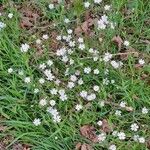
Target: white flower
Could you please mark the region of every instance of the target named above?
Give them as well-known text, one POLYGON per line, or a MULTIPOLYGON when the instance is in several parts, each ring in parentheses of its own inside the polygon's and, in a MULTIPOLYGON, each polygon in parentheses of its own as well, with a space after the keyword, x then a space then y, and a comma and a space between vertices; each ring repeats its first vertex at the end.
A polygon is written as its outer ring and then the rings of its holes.
POLYGON ((50 102, 49 102, 51 106, 55 106, 56 102, 54 100, 50 100, 50 102))
POLYGON ((94 0, 94 3, 99 4, 103 1, 101 0, 94 0))
POLYGON ((36 42, 36 44, 41 44, 43 42, 39 39, 37 39, 36 42))
POLYGON ((126 136, 124 132, 118 132, 118 134, 117 135, 120 140, 125 140, 126 136))
POLYGON ((11 69, 10 67, 8 70, 8 73, 12 73, 13 71, 12 67, 11 69))
POLYGON ((103 84, 106 85, 107 85, 111 82, 106 78, 103 79, 103 84))
POLYGON ((139 137, 138 141, 139 139, 139 143, 145 143, 145 138, 143 137, 139 137))
POLYGON ((70 47, 75 47, 75 41, 70 41, 69 44, 70 47))
POLYGON ((93 94, 90 94, 86 97, 88 101, 91 101, 96 99, 96 94, 92 93, 93 94))
POLYGON ((87 91, 82 91, 81 90, 80 95, 82 98, 86 98, 87 96, 87 91))
POLYGON ((107 62, 112 58, 112 54, 108 53, 105 53, 103 59, 106 63, 107 62))
POLYGON ((139 135, 134 135, 133 138, 134 141, 138 142, 139 138, 139 135))
POLYGON ((48 103, 47 102, 46 99, 41 99, 39 103, 39 105, 44 106, 48 103))
POLYGON ((67 63, 69 59, 67 55, 66 55, 62 57, 62 61, 66 63, 66 61, 67 63))
POLYGON ((124 41, 124 43, 123 44, 128 47, 130 45, 129 41, 124 41))
POLYGON ((81 50, 84 50, 85 48, 85 44, 79 44, 79 47, 77 47, 81 50))
POLYGON ((0 30, 6 27, 6 24, 0 21, 0 30))
POLYGON ((94 52, 93 48, 90 48, 89 51, 89 53, 94 53, 94 52))
POLYGON ((135 123, 131 125, 131 130, 133 131, 137 131, 139 127, 136 123, 135 123))
POLYGON ((69 23, 71 21, 67 18, 65 18, 64 21, 65 23, 69 23))
POLYGON ((94 69, 94 74, 97 74, 95 75, 99 74, 99 70, 98 69, 94 69))
POLYGON ((143 107, 142 110, 142 114, 147 114, 148 113, 148 109, 145 107, 143 107))
POLYGON ((101 120, 100 119, 97 123, 98 126, 102 126, 102 124, 103 124, 101 120))
POLYGON ((78 81, 78 84, 81 85, 84 83, 81 77, 78 81))
POLYGON ((67 32, 68 34, 72 34, 74 32, 72 31, 74 30, 71 29, 67 30, 67 32))
POLYGON ((54 81, 55 84, 59 86, 61 82, 59 79, 56 79, 56 81, 54 81))
POLYGON ((77 104, 75 108, 78 112, 79 111, 84 107, 80 104, 77 104))
POLYGON ((55 38, 59 41, 61 41, 62 37, 60 35, 55 38))
POLYGON ((39 81, 40 84, 44 84, 45 82, 46 81, 42 78, 40 78, 39 81))
POLYGON ((102 133, 98 135, 98 139, 100 143, 101 142, 105 140, 106 138, 106 133, 102 133))
POLYGON ((52 81, 55 77, 54 75, 53 77, 53 73, 52 75, 51 70, 46 69, 44 72, 44 73, 47 78, 47 80, 52 81))
POLYGON ((102 19, 100 19, 100 21, 99 19, 97 23, 98 25, 98 30, 103 29, 107 28, 106 27, 106 24, 104 23, 102 19))
POLYGON ((126 102, 122 101, 120 104, 120 107, 125 108, 126 106, 126 102))
POLYGON ((34 91, 34 92, 36 95, 39 91, 39 89, 35 88, 34 91))
POLYGON ((54 4, 49 4, 49 9, 54 9, 54 4))
POLYGON ((104 101, 100 101, 102 102, 99 102, 100 107, 104 107, 105 106, 105 102, 104 101))
POLYGON ((52 66, 53 65, 53 61, 52 60, 48 60, 47 63, 48 66, 52 66))
POLYGON ((95 85, 94 87, 93 85, 93 90, 97 92, 99 91, 99 86, 95 85))
POLYGON ((46 40, 50 37, 46 34, 45 34, 41 37, 46 40))
POLYGON ((21 44, 21 49, 20 47, 21 52, 22 52, 26 53, 30 47, 29 45, 25 43, 26 44, 21 44))
POLYGON ((115 82, 115 80, 111 80, 111 84, 114 84, 115 82))
POLYGON ((117 62, 113 60, 112 62, 111 60, 111 65, 116 69, 120 67, 120 64, 117 62))
POLYGON ((116 145, 112 144, 114 145, 110 145, 109 148, 109 150, 116 150, 116 148, 117 150, 116 145))
POLYGON ((57 95, 58 90, 55 88, 54 88, 50 90, 50 93, 53 95, 57 95))
POLYGON ((33 123, 35 126, 39 126, 41 124, 41 120, 39 118, 35 118, 33 122, 33 123))
POLYGON ((109 5, 105 5, 104 8, 106 11, 109 10, 110 10, 111 6, 109 5))
POLYGON ((62 56, 66 55, 66 51, 67 53, 66 48, 60 48, 62 49, 58 49, 56 52, 57 57, 58 56, 62 56))
POLYGON ((85 8, 89 8, 90 4, 89 2, 84 2, 84 6, 85 8))
POLYGON ((142 59, 139 59, 139 63, 140 65, 144 65, 145 63, 146 62, 142 59))
POLYGON ((115 138, 118 134, 118 131, 113 131, 112 134, 115 138))
POLYGON ((90 67, 86 67, 85 69, 84 67, 84 73, 89 74, 91 72, 91 68, 90 67))
POLYGON ((120 110, 116 110, 115 115, 117 116, 121 116, 121 111, 120 110))
POLYGON ((79 43, 83 43, 84 42, 83 38, 79 37, 78 40, 79 43))
POLYGON ((68 82, 68 83, 67 87, 71 89, 75 86, 74 82, 68 82))
POLYGON ((30 83, 31 81, 30 77, 25 77, 24 82, 26 83, 30 83))
POLYGON ((17 73, 22 76, 23 74, 24 76, 24 74, 23 70, 21 70, 17 73))
POLYGON ((44 70, 46 67, 45 63, 43 63, 39 65, 39 69, 40 69, 44 70))
POLYGON ((74 60, 72 59, 69 60, 70 65, 74 64, 74 60))
POLYGON ((77 77, 75 75, 71 75, 70 80, 74 82, 77 81, 77 77))
POLYGON ((9 13, 8 16, 10 19, 14 16, 13 15, 12 13, 9 13))
POLYGON ((61 89, 57 92, 61 95, 64 95, 65 94, 65 90, 63 89, 61 89))
POLYGON ((68 98, 66 94, 62 94, 62 96, 61 94, 59 98, 63 101, 66 101, 68 98))

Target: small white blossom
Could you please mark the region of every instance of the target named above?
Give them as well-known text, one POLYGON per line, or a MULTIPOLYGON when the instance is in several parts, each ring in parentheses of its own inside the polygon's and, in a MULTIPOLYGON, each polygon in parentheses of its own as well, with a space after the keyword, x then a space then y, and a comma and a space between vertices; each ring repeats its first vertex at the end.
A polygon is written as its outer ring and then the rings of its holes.
POLYGON ((89 74, 91 72, 91 68, 90 67, 86 67, 85 69, 84 67, 84 73, 89 74))
POLYGON ((91 101, 96 99, 96 94, 92 93, 93 94, 90 94, 86 97, 88 101, 91 101))
POLYGON ((139 139, 139 143, 145 143, 145 138, 143 137, 139 137, 138 141, 139 139))
POLYGON ((12 73, 13 71, 12 67, 11 69, 10 67, 8 70, 8 73, 12 73))
POLYGON ((120 110, 116 110, 115 115, 117 116, 121 116, 121 111, 120 110))
POLYGON ((115 137, 119 136, 118 135, 118 130, 117 132, 116 130, 112 132, 112 135, 115 137))
POLYGON ((10 12, 8 15, 8 19, 9 17, 11 19, 13 16, 12 12, 11 14, 10 12))
POLYGON ((79 37, 78 40, 79 43, 83 43, 84 42, 83 38, 79 37))
POLYGON ((50 37, 46 34, 45 34, 41 37, 45 40, 46 40, 50 37))
POLYGON ((124 132, 118 132, 118 135, 117 135, 120 140, 125 140, 126 136, 124 132))
POLYGON ((100 119, 97 123, 98 126, 102 126, 102 124, 103 124, 101 120, 100 119))
POLYGON ((56 102, 54 100, 50 100, 50 102, 49 102, 51 106, 55 106, 56 102))
POLYGON ((59 41, 61 41, 62 37, 60 35, 55 38, 59 41))
POLYGON ((79 111, 84 107, 80 104, 77 104, 75 108, 78 112, 79 111))
POLYGON ((139 59, 139 63, 140 65, 144 65, 145 63, 146 62, 142 59, 139 59))
POLYGON ((21 70, 17 73, 22 76, 24 75, 24 74, 23 70, 21 70))
POLYGON ((100 101, 99 103, 100 107, 104 107, 105 106, 105 102, 104 101, 100 101))
POLYGON ((25 43, 26 44, 21 44, 21 49, 20 47, 21 52, 24 52, 25 53, 29 50, 30 46, 29 45, 25 43))
POLYGON ((147 114, 148 113, 148 109, 145 107, 143 107, 142 110, 142 114, 147 114))
POLYGON ((94 74, 97 74, 95 75, 99 74, 99 70, 98 69, 94 69, 94 74))
POLYGON ((98 135, 98 138, 99 142, 105 141, 106 137, 106 133, 102 133, 98 135))
POLYGON ((108 53, 105 53, 103 59, 106 63, 107 62, 112 58, 112 54, 108 53))
POLYGON ((139 127, 136 123, 135 123, 131 125, 131 130, 133 131, 137 131, 139 127))
POLYGON ((39 81, 40 84, 44 84, 45 82, 46 81, 42 78, 40 78, 39 81))
POLYGON ((106 11, 109 11, 111 7, 110 5, 105 5, 104 8, 106 11))
POLYGON ((124 43, 123 44, 128 47, 130 45, 129 41, 124 41, 124 43))
POLYGON ((65 18, 64 21, 65 23, 69 23, 71 21, 67 18, 65 18))
POLYGON ((99 91, 99 86, 95 85, 94 87, 93 85, 93 90, 97 92, 99 91))
POLYGON ((7 26, 6 25, 6 24, 0 21, 0 31, 7 26))
POLYGON ((67 87, 71 89, 75 86, 74 82, 68 82, 68 83, 67 87))
POLYGON ((70 80, 73 82, 77 81, 77 77, 75 75, 71 75, 70 80))
POLYGON ((39 126, 41 124, 41 120, 39 118, 35 118, 33 122, 33 123, 35 126, 39 126))
POLYGON ((30 77, 25 77, 24 82, 26 83, 30 83, 31 81, 30 77))
POLYGON ((134 141, 137 142, 138 142, 139 138, 139 135, 134 135, 133 138, 134 141))
POLYGON ((126 102, 122 101, 120 104, 120 107, 125 108, 126 106, 126 102))
POLYGON ((46 68, 46 64, 44 63, 43 63, 39 65, 39 69, 45 70, 44 69, 46 68))
POLYGON ((77 47, 81 50, 84 50, 85 48, 85 44, 79 44, 79 47, 77 47))
POLYGON ((74 32, 72 31, 74 30, 71 29, 67 30, 67 32, 68 34, 72 34, 74 32))
POLYGON ((39 39, 37 39, 36 42, 36 44, 40 44, 39 45, 43 42, 39 39))
POLYGON ((36 95, 39 91, 39 89, 35 88, 34 91, 34 92, 36 95))
POLYGON ((44 106, 48 103, 47 102, 46 99, 41 99, 39 103, 39 105, 44 106))
POLYGON ((90 4, 89 2, 84 2, 84 6, 85 8, 89 8, 90 4))
POLYGON ((112 144, 114 145, 110 145, 109 148, 109 150, 116 150, 116 148, 117 150, 116 145, 112 144))
POLYGON ((99 4, 103 1, 101 0, 94 0, 94 3, 99 4))
POLYGON ((81 85, 84 83, 81 77, 78 81, 78 84, 81 85))
POLYGON ((58 90, 55 88, 54 88, 50 90, 50 93, 53 95, 57 95, 58 90))
POLYGON ((87 96, 87 91, 82 91, 81 90, 80 95, 82 98, 86 98, 87 96))
POLYGON ((52 60, 48 60, 47 63, 48 66, 52 66, 53 65, 53 61, 52 60))
POLYGON ((49 4, 49 9, 54 9, 54 4, 49 4))

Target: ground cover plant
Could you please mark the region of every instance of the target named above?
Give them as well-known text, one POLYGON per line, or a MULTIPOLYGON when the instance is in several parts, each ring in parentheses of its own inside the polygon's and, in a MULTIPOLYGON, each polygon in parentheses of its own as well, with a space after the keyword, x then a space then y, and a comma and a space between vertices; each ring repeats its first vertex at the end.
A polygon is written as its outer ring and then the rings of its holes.
POLYGON ((150 117, 149 113, 150 105, 150 34, 150 0, 144 0, 65 0, 13 0, 15 1, 0 0, 0 150, 129 150, 146 150, 150 149, 150 117))

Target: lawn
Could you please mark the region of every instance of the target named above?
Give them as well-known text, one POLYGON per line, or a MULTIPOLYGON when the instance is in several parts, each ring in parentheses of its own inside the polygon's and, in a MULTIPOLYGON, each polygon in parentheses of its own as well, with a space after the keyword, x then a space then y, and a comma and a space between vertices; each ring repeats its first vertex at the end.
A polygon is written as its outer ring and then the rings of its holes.
POLYGON ((146 150, 150 149, 150 0, 61 0, 0 0, 0 150, 130 150, 146 150))

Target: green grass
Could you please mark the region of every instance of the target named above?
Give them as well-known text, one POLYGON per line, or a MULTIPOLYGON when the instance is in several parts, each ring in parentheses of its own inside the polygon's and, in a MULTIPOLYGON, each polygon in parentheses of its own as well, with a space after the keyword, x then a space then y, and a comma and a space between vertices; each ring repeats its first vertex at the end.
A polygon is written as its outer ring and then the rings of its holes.
MULTIPOLYGON (((0 142, 10 134, 13 138, 6 145, 6 149, 12 149, 13 143, 23 143, 31 145, 31 149, 36 150, 73 150, 78 142, 87 143, 91 144, 95 150, 108 149, 110 144, 115 144, 118 150, 148 150, 146 142, 142 144, 133 141, 131 137, 135 134, 130 130, 130 125, 135 122, 139 123, 140 129, 135 133, 146 138, 147 142, 150 138, 150 118, 149 114, 143 115, 140 110, 144 107, 150 108, 150 91, 149 80, 150 68, 149 64, 150 58, 150 45, 140 41, 143 40, 150 40, 150 30, 148 22, 150 22, 150 0, 120 0, 104 1, 99 5, 92 5, 89 9, 95 17, 99 19, 103 11, 103 7, 107 4, 112 4, 112 10, 106 13, 112 21, 116 22, 117 26, 114 30, 109 28, 101 31, 97 30, 96 23, 92 30, 96 34, 91 37, 83 35, 87 51, 81 51, 77 48, 74 48, 75 52, 70 56, 75 62, 71 67, 64 64, 55 54, 56 50, 51 48, 53 40, 51 37, 47 40, 42 42, 45 46, 43 55, 37 56, 37 50, 35 44, 36 39, 41 38, 43 34, 49 34, 50 37, 54 30, 58 35, 67 35, 67 29, 73 29, 82 24, 86 10, 83 5, 83 0, 74 0, 73 3, 67 6, 64 3, 58 4, 54 10, 48 10, 49 0, 34 1, 22 1, 18 0, 10 1, 2 0, 0 4, 4 5, 3 15, 0 16, 0 20, 8 26, 0 31, 0 126, 7 126, 5 131, 0 132, 0 142), (113 54, 119 53, 117 47, 111 40, 115 35, 119 35, 125 40, 130 41, 130 46, 139 52, 139 58, 129 55, 127 60, 123 60, 124 66, 120 69, 115 69, 110 65, 100 61, 94 62, 90 59, 91 55, 87 50, 92 47, 98 49, 100 57, 108 51, 113 54), (80 127, 86 124, 94 125, 99 133, 96 121, 106 119, 115 126, 113 130, 124 131, 127 137, 123 142, 109 134, 104 142, 95 144, 80 135, 80 127), (68 96, 68 100, 63 102, 56 96, 51 95, 49 90, 55 86, 57 89, 65 88, 69 77, 64 75, 65 67, 69 67, 69 73, 74 74, 76 70, 80 70, 84 83, 82 86, 78 85, 74 88, 70 90, 65 90, 68 96), (51 82, 46 81, 43 86, 37 81, 43 76, 41 71, 38 68, 40 64, 47 61, 49 59, 53 60, 55 67, 51 68, 55 74, 63 83, 60 87, 51 82), (19 6, 23 7, 23 9, 28 8, 34 10, 39 10, 41 15, 34 27, 29 30, 20 28, 21 12, 19 6), (87 104, 78 94, 83 90, 92 91, 92 85, 100 85, 100 91, 97 95, 96 100, 92 101, 89 107, 85 107, 79 113, 74 110, 75 105, 80 103, 84 106, 87 104), (46 112, 46 107, 39 107, 39 100, 45 96, 49 100, 54 99, 56 102, 56 107, 62 116, 62 120, 59 124, 54 123, 50 114, 46 112), (98 102, 108 99, 111 94, 113 103, 119 104, 121 101, 125 101, 130 106, 134 108, 133 112, 122 111, 122 116, 116 118, 115 110, 120 109, 108 104, 101 108, 98 102), (93 69, 99 68, 101 74, 97 75, 92 74, 86 75, 83 72, 83 68, 89 66, 93 69), (108 79, 116 82, 107 86, 102 84, 102 81, 106 76, 104 72, 107 68, 109 71, 108 79), (20 48, 22 43, 28 43, 31 48, 27 53, 21 53, 20 48), (135 66, 140 58, 144 59, 146 63, 142 68, 137 69, 135 66), (41 118, 42 124, 36 127, 33 123, 34 118, 41 118), (31 76, 31 83, 25 85, 24 77, 31 76), (66 17, 73 21, 68 24, 63 23, 66 17), (147 80, 141 80, 142 74, 148 74, 147 80), (14 68, 14 73, 8 74, 8 68, 14 68), (10 20, 7 16, 10 12, 15 15, 10 20), (34 94, 35 87, 41 90, 38 94, 34 94), (24 76, 18 74, 18 70, 24 70, 24 76), (134 8, 134 12, 127 14, 126 9, 130 11, 134 8), (103 37, 103 41, 99 42, 99 37, 103 37), (45 23, 49 26, 44 29, 45 23), (56 26, 52 26, 55 22, 56 26)), ((73 38, 77 39, 74 33, 73 38)), ((116 59, 121 60, 117 56, 116 59)), ((123 47, 122 52, 125 51, 123 47)))

